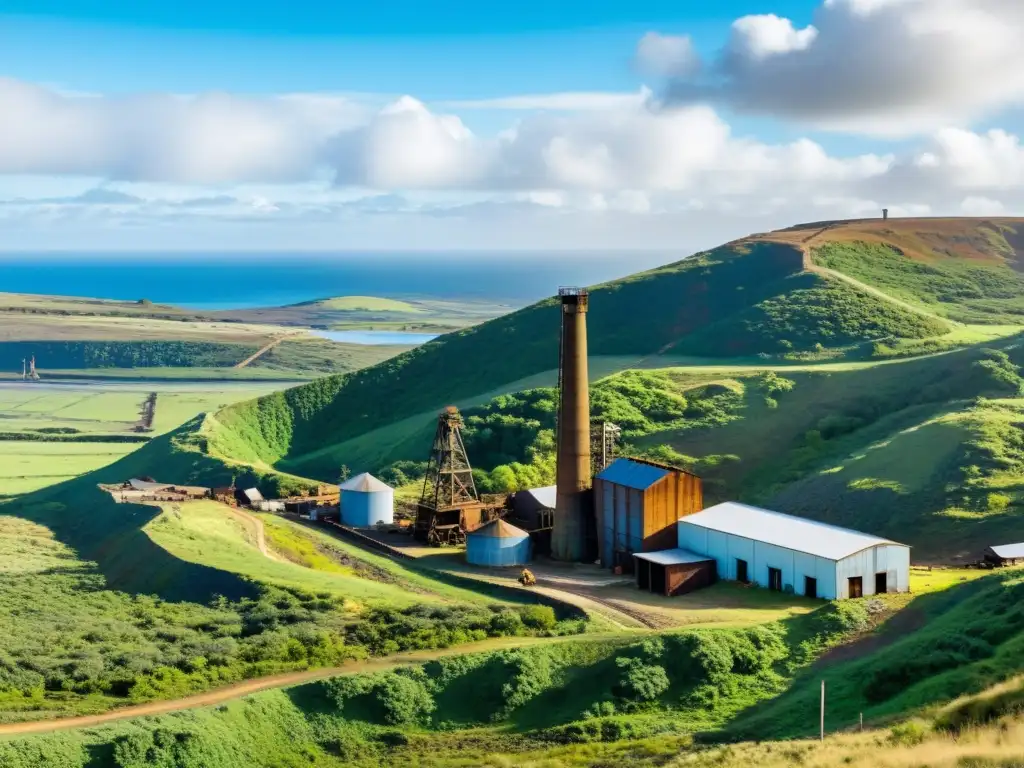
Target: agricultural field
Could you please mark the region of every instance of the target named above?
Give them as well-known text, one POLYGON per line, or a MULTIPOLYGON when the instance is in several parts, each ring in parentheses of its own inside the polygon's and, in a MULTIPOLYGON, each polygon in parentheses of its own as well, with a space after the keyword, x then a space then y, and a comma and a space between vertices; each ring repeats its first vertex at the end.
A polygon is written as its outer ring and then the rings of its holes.
POLYGON ((215 411, 231 403, 261 395, 280 385, 219 383, 201 385, 165 383, 104 385, 52 384, 0 384, 0 479, 0 497, 16 496, 67 480, 111 463, 139 447, 140 442, 178 427, 199 413, 215 411), (152 433, 139 434, 132 431, 139 420, 143 401, 154 390, 158 396, 152 433))

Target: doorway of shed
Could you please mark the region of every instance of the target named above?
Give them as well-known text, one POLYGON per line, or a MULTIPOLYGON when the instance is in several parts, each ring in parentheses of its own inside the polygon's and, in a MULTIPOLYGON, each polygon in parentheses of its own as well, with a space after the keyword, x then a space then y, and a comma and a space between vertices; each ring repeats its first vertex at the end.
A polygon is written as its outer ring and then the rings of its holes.
POLYGON ((749 581, 748 572, 748 565, 746 560, 736 558, 736 580, 742 583, 746 583, 749 581))
POLYGON ((849 589, 849 598, 854 599, 863 597, 863 588, 862 577, 851 577, 848 579, 849 589))
POLYGON ((782 573, 781 569, 768 567, 768 585, 770 590, 780 592, 783 590, 782 581, 782 573))
POLYGON ((887 579, 887 572, 882 572, 880 573, 876 573, 875 578, 875 594, 885 594, 888 592, 887 579))
POLYGON ((805 576, 805 583, 804 596, 811 598, 817 598, 817 579, 811 577, 805 576))

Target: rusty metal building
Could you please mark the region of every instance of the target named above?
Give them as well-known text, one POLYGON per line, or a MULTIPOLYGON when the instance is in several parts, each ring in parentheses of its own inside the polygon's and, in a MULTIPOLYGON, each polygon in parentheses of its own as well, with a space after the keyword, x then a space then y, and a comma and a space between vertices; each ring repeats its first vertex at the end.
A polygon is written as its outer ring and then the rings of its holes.
POLYGON ((608 568, 621 567, 624 572, 632 573, 635 565, 633 555, 637 553, 671 549, 677 546, 677 523, 679 519, 700 511, 703 507, 702 485, 699 477, 680 469, 636 458, 618 458, 594 478, 594 501, 598 532, 598 542, 601 564, 608 568))

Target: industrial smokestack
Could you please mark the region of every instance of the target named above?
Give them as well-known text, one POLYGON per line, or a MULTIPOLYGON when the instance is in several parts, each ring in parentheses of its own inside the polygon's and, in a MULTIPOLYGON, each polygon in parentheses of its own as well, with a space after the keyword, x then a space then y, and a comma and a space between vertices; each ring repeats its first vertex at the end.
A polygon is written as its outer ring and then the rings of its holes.
POLYGON ((558 291, 561 301, 561 337, 559 371, 559 396, 557 462, 556 474, 557 494, 551 549, 553 558, 565 561, 578 561, 583 557, 585 530, 584 524, 586 492, 591 487, 591 452, 586 320, 588 297, 587 289, 563 288, 558 291))

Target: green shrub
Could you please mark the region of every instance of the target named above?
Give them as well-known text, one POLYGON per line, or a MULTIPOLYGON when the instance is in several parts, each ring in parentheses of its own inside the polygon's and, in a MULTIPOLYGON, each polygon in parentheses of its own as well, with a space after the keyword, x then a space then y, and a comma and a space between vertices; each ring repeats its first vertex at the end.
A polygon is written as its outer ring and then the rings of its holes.
POLYGON ((891 728, 888 738, 889 743, 895 746, 909 747, 921 744, 928 736, 929 730, 924 724, 919 721, 911 720, 896 725, 891 728))
POLYGON ((390 725, 416 725, 427 721, 436 706, 434 700, 423 681, 409 674, 387 673, 377 682, 372 691, 383 713, 383 720, 390 725))
POLYGON ((556 626, 557 622, 556 616, 553 607, 542 605, 525 606, 519 610, 523 624, 530 629, 539 630, 551 630, 556 626))
POLYGON ((620 671, 620 677, 614 689, 617 696, 629 700, 643 702, 655 701, 670 688, 670 682, 664 667, 645 663, 638 658, 621 657, 616 659, 616 663, 620 671))

